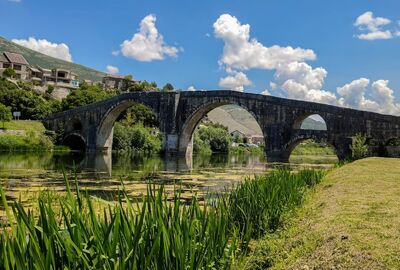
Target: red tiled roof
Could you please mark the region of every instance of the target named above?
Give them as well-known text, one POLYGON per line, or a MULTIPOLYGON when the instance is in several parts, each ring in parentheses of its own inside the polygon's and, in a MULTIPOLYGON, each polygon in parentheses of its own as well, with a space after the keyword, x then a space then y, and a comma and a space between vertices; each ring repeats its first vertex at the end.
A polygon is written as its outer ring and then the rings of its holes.
POLYGON ((24 65, 29 65, 25 58, 20 54, 7 52, 4 52, 4 54, 11 63, 19 64, 24 65))

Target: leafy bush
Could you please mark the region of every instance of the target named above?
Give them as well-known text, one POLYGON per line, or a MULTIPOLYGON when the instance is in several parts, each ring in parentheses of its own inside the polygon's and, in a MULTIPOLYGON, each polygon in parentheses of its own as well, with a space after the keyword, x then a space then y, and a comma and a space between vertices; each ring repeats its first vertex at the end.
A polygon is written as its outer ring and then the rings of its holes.
POLYGON ((4 130, 5 126, 5 122, 8 122, 12 120, 11 108, 6 106, 5 105, 0 103, 0 121, 2 122, 3 128, 4 130))
POLYGON ((196 151, 208 146, 209 149, 213 152, 229 152, 230 147, 232 142, 231 136, 226 128, 220 125, 210 124, 212 125, 202 125, 195 131, 194 140, 194 145, 193 149, 196 151))
POLYGON ((157 136, 152 135, 149 128, 144 127, 141 123, 135 125, 131 127, 125 126, 117 122, 114 127, 113 149, 121 151, 128 151, 148 153, 158 153, 161 149, 161 139, 157 136))
POLYGON ((352 143, 350 147, 352 154, 353 159, 360 159, 366 157, 368 153, 368 146, 366 143, 366 138, 363 134, 359 133, 352 137, 352 143))

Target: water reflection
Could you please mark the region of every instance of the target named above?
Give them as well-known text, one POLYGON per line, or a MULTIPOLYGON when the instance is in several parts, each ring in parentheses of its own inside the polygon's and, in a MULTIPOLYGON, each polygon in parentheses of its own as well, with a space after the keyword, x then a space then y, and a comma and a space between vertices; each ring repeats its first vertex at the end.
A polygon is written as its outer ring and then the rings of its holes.
MULTIPOLYGON (((120 186, 120 178, 123 182, 130 198, 138 199, 145 193, 149 183, 156 184, 165 184, 167 192, 172 192, 178 185, 185 198, 190 199, 193 193, 206 194, 210 191, 222 191, 248 176, 263 173, 277 165, 268 164, 262 154, 235 154, 199 155, 193 157, 193 161, 188 162, 184 157, 162 156, 151 156, 119 154, 108 155, 100 154, 88 155, 76 153, 43 153, 0 153, 0 184, 7 189, 7 197, 11 200, 17 200, 21 198, 28 204, 35 200, 39 190, 47 189, 56 192, 65 192, 65 184, 63 178, 63 171, 72 180, 75 172, 80 186, 89 194, 107 200, 114 200, 120 186)), ((287 165, 290 169, 307 166, 298 160, 300 164, 294 165, 287 165)), ((335 160, 329 159, 324 162, 332 164, 335 160)), ((318 158, 316 163, 322 161, 318 158)), ((325 168, 331 166, 324 164, 325 168)))

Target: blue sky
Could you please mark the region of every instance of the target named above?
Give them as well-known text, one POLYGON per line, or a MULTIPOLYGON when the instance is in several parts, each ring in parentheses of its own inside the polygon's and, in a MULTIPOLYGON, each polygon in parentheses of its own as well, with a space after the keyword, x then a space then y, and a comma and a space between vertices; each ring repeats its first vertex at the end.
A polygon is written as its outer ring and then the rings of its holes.
POLYGON ((31 37, 45 40, 54 45, 65 43, 73 61, 105 72, 107 64, 118 68, 120 74, 132 74, 134 78, 155 81, 161 86, 170 81, 176 88, 186 89, 191 86, 197 89, 233 88, 247 92, 260 93, 267 89, 269 94, 299 99, 303 99, 394 114, 400 113, 400 1, 353 0, 319 1, 314 0, 296 1, 133 1, 86 1, 0 0, 1 35, 9 39, 26 40, 31 37), (148 26, 156 29, 162 36, 161 49, 154 53, 162 60, 145 56, 149 49, 143 55, 133 37, 138 32, 142 21, 148 26), (231 35, 246 29, 249 25, 248 39, 231 35), (288 56, 285 52, 288 46, 299 49, 288 56), (125 52, 120 45, 126 40, 128 43, 125 52), (252 50, 251 55, 253 60, 249 60, 248 50, 252 50), (270 50, 275 45, 279 46, 277 50, 270 50), (111 53, 119 50, 116 56, 111 53))

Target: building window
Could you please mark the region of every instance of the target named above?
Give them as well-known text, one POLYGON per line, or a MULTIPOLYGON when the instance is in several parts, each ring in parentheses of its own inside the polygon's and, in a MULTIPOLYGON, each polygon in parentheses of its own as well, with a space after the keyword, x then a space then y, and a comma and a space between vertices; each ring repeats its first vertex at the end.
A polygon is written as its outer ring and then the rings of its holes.
POLYGON ((9 68, 12 66, 8 63, 3 63, 3 68, 9 68))
POLYGON ((19 71, 21 71, 22 68, 21 65, 15 65, 14 63, 14 70, 19 71))

